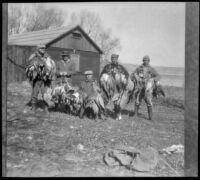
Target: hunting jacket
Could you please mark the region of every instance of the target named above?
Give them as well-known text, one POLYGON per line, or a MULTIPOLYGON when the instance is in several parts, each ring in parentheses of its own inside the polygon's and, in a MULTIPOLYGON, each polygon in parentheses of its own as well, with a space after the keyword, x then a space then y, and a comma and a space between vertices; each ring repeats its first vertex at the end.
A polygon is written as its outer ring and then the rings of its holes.
POLYGON ((49 55, 45 52, 43 56, 37 51, 35 53, 31 54, 31 57, 30 55, 28 62, 29 60, 29 62, 35 58, 38 58, 43 60, 49 57, 49 55))
POLYGON ((31 54, 26 65, 26 71, 32 71, 28 68, 30 68, 34 65, 36 67, 37 76, 37 80, 41 80, 44 81, 45 85, 50 86, 53 79, 54 79, 55 75, 56 67, 55 68, 55 63, 47 53, 45 52, 43 55, 39 53, 38 49, 35 53, 31 54), (40 65, 42 65, 46 68, 38 68, 38 63, 40 65), (49 58, 51 59, 48 59, 49 58))
POLYGON ((37 50, 35 53, 31 54, 26 65, 26 68, 28 68, 28 67, 33 65, 34 63, 35 65, 35 60, 38 60, 36 61, 42 64, 46 65, 46 63, 45 62, 48 57, 50 57, 45 51, 44 55, 41 55, 37 50))
POLYGON ((112 73, 110 72, 115 71, 115 69, 119 71, 119 72, 124 74, 128 80, 129 75, 128 71, 121 65, 120 64, 116 64, 110 63, 111 64, 107 64, 102 71, 100 76, 105 73, 112 73))
POLYGON ((131 79, 135 77, 137 79, 144 78, 145 80, 150 78, 154 78, 155 81, 159 81, 160 80, 160 76, 153 67, 149 66, 151 65, 145 66, 143 64, 141 65, 137 68, 135 70, 132 74, 131 77, 131 79))

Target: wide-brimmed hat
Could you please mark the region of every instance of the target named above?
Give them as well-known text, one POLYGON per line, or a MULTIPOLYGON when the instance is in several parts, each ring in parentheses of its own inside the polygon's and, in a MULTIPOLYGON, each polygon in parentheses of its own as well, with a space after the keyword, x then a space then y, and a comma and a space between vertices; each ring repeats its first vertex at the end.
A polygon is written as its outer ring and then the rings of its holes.
POLYGON ((118 58, 120 56, 117 54, 113 54, 112 53, 111 58, 118 58))
POLYGON ((63 51, 61 54, 61 56, 70 56, 71 53, 68 51, 63 51))
POLYGON ((87 75, 92 75, 93 73, 93 71, 91 70, 87 70, 89 71, 85 71, 84 74, 87 75))

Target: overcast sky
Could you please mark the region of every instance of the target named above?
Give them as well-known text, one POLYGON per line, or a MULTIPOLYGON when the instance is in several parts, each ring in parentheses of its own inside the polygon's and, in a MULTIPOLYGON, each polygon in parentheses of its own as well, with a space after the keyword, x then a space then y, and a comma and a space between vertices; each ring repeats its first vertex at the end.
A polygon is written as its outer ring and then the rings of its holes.
MULTIPOLYGON (((68 18, 72 12, 78 12, 83 9, 86 9, 98 13, 101 18, 105 28, 111 28, 113 36, 114 36, 120 39, 122 48, 121 51, 118 51, 120 61, 125 63, 140 64, 144 55, 149 55, 151 60, 151 65, 157 66, 184 67, 185 47, 185 3, 181 2, 84 2, 82 3, 48 3, 46 7, 51 6, 63 9, 67 14, 68 18)), ((68 19, 66 17, 66 24, 68 23, 68 19)))

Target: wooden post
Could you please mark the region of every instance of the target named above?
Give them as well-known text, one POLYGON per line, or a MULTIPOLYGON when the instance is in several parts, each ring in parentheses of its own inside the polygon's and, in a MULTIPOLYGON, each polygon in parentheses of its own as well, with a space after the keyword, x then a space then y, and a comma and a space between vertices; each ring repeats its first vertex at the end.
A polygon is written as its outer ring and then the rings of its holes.
POLYGON ((198 101, 199 97, 198 93, 199 87, 199 2, 186 2, 186 29, 185 62, 185 176, 195 177, 198 176, 198 101))
POLYGON ((7 112, 7 105, 6 107, 7 101, 7 53, 8 31, 7 27, 8 11, 8 5, 7 3, 3 3, 2 6, 2 18, 3 22, 2 29, 2 176, 5 177, 6 175, 6 163, 7 153, 6 149, 7 145, 7 135, 6 130, 7 112))

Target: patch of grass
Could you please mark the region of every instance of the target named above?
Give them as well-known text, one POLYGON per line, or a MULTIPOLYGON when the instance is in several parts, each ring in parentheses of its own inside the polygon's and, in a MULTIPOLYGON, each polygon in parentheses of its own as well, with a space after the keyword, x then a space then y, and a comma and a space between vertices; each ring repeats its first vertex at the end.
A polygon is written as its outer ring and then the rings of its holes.
POLYGON ((166 97, 164 98, 162 97, 158 100, 155 101, 160 105, 173 108, 178 108, 184 110, 184 102, 183 100, 170 97, 166 97))
POLYGON ((184 88, 180 87, 168 86, 164 86, 163 88, 166 94, 166 96, 164 97, 159 97, 158 99, 154 99, 155 102, 160 105, 173 108, 178 108, 184 110, 184 88))
MULTIPOLYGON (((98 120, 96 122, 87 118, 83 119, 60 112, 54 112, 52 111, 48 117, 31 114, 23 114, 19 105, 26 101, 28 101, 30 93, 30 89, 20 84, 15 83, 14 85, 10 85, 8 96, 8 109, 11 113, 16 111, 21 114, 15 121, 13 116, 12 121, 8 121, 7 136, 8 140, 7 144, 8 158, 7 158, 12 167, 16 164, 23 164, 24 159, 29 159, 25 162, 28 163, 35 159, 39 161, 43 156, 60 165, 64 164, 62 169, 69 170, 69 167, 63 157, 68 153, 78 154, 77 144, 82 144, 87 150, 84 156, 89 156, 95 159, 98 155, 101 159, 103 153, 108 151, 112 147, 119 145, 132 146, 139 149, 145 149, 149 144, 157 150, 176 144, 182 143, 184 138, 184 125, 183 112, 178 110, 181 106, 181 102, 183 102, 183 89, 171 87, 164 87, 166 94, 166 98, 159 98, 156 106, 157 110, 154 116, 154 121, 149 121, 143 117, 133 117, 123 113, 121 121, 116 121, 110 117, 105 121, 98 120)), ((182 174, 183 154, 179 157, 169 157, 168 160, 172 162, 171 166, 180 174, 182 174)), ((170 168, 159 162, 158 166, 158 170, 153 170, 157 176, 168 176, 166 175, 176 176, 170 168)), ((79 165, 82 171, 87 170, 92 174, 91 167, 87 161, 84 165, 79 165), (89 166, 84 166, 86 164, 89 166)), ((145 102, 141 106, 140 113, 146 117, 147 115, 145 102)), ((77 173, 72 167, 71 173, 77 173)), ((134 104, 130 104, 130 108, 134 107, 134 104)), ((95 162, 97 167, 97 162, 95 162)))
POLYGON ((184 100, 184 88, 182 87, 168 86, 163 86, 163 88, 166 94, 166 97, 169 97, 177 99, 184 100))

